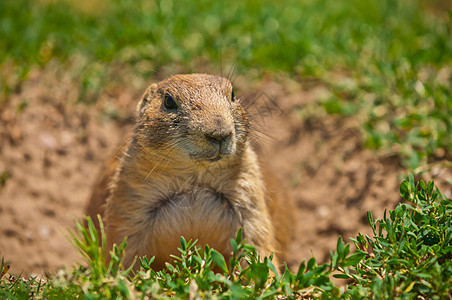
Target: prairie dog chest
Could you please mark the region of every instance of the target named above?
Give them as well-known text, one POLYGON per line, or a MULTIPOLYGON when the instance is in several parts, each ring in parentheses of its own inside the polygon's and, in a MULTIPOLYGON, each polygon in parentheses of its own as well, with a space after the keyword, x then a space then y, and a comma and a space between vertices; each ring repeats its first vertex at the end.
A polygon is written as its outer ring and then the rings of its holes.
POLYGON ((177 247, 181 236, 183 236, 187 239, 197 239, 201 244, 207 244, 212 247, 219 249, 229 248, 229 239, 233 237, 242 223, 239 209, 233 205, 227 195, 207 187, 197 186, 192 186, 184 189, 180 189, 161 191, 152 190, 148 196, 152 196, 153 200, 149 201, 146 213, 148 234, 152 235, 156 245, 164 248, 166 244, 169 248, 177 247))
POLYGON ((184 224, 188 227, 192 227, 197 223, 204 223, 214 221, 217 223, 227 222, 228 223, 235 222, 239 215, 237 210, 230 201, 230 196, 206 187, 192 186, 184 189, 179 189, 160 192, 156 198, 149 203, 149 209, 148 213, 155 222, 162 222, 166 219, 175 222, 172 224, 184 224))

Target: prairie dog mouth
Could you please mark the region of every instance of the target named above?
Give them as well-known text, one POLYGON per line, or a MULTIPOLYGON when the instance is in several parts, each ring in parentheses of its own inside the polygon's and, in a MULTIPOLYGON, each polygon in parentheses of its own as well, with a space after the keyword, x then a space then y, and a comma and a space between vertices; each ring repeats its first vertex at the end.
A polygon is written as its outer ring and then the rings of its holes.
POLYGON ((213 162, 219 161, 219 160, 223 158, 223 156, 218 155, 218 156, 214 158, 208 159, 208 161, 213 162))
POLYGON ((188 137, 188 141, 184 143, 184 147, 189 158, 193 160, 201 160, 205 161, 214 162, 221 160, 222 158, 230 156, 235 154, 236 150, 236 141, 235 137, 232 133, 226 137, 219 139, 203 134, 195 134, 188 137))
POLYGON ((216 162, 220 160, 226 156, 222 155, 218 152, 216 154, 210 155, 206 153, 191 153, 189 154, 189 158, 193 160, 200 161, 216 162))

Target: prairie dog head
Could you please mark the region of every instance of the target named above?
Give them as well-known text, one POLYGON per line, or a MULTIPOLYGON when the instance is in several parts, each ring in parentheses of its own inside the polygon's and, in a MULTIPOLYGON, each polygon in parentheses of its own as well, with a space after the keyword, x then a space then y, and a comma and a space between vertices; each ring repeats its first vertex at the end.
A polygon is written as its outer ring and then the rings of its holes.
POLYGON ((233 157, 240 155, 245 145, 250 125, 246 113, 239 101, 234 95, 232 84, 227 79, 217 76, 202 74, 190 74, 173 76, 149 87, 143 96, 137 107, 137 115, 136 142, 144 149, 158 150, 160 154, 170 158, 176 158, 184 160, 211 162, 233 157))

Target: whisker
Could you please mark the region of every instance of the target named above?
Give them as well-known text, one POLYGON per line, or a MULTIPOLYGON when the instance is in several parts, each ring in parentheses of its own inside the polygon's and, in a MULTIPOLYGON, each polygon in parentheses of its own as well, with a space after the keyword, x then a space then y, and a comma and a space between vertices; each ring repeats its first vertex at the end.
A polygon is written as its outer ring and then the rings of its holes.
POLYGON ((234 80, 232 80, 232 78, 236 70, 238 63, 238 62, 240 55, 237 55, 228 73, 227 78, 227 79, 231 81, 232 84, 234 84, 234 80))
POLYGON ((157 162, 147 175, 144 179, 143 182, 147 181, 147 180, 152 173, 153 173, 154 169, 158 166, 159 162, 157 162))

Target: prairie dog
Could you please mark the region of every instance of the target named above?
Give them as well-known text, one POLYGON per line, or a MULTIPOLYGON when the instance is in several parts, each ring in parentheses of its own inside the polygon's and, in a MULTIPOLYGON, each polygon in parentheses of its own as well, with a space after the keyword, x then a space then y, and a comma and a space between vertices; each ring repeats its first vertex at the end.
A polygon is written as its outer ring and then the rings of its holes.
POLYGON ((97 213, 101 213, 106 225, 107 240, 110 247, 114 243, 119 244, 127 235, 127 245, 124 265, 130 264, 135 256, 156 256, 152 267, 159 270, 171 259, 169 254, 177 254, 181 235, 188 239, 197 239, 200 246, 207 244, 227 257, 231 254, 230 240, 241 226, 246 242, 255 246, 261 255, 266 256, 273 252, 277 261, 283 259, 294 228, 293 203, 282 188, 262 168, 248 138, 251 128, 248 116, 240 101, 234 94, 231 82, 223 77, 203 74, 174 75, 149 87, 138 104, 136 126, 126 150, 122 156, 109 162, 95 187, 86 213, 94 219, 97 213))

